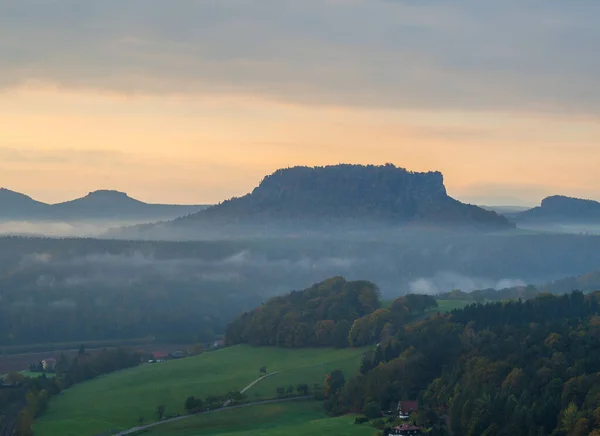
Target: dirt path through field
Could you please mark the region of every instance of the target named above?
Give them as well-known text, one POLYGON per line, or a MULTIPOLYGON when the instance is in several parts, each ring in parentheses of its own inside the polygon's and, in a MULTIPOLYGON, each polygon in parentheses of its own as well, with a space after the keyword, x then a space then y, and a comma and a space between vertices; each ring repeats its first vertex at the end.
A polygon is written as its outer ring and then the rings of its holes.
POLYGON ((236 406, 224 407, 199 414, 191 414, 173 418, 167 419, 146 425, 137 427, 115 434, 115 436, 125 436, 133 434, 161 425, 178 421, 200 415, 222 412, 222 411, 231 410, 254 406, 259 405, 294 401, 307 400, 313 398, 312 396, 304 396, 300 397, 270 400, 254 402, 236 406))

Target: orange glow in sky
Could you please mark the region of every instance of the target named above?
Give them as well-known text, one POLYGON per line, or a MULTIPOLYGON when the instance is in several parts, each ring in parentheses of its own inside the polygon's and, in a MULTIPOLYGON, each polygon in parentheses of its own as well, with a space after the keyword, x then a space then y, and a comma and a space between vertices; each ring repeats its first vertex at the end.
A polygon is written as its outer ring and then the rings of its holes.
POLYGON ((390 163, 416 171, 440 170, 444 175, 449 194, 457 198, 481 204, 534 205, 547 195, 563 194, 600 200, 600 122, 600 63, 596 41, 600 41, 600 2, 497 1, 463 0, 459 1, 307 0, 300 2, 160 0, 142 0, 86 2, 29 1, 0 3, 0 185, 48 202, 65 201, 98 189, 117 189, 149 202, 212 203, 249 192, 264 176, 281 167, 349 163, 374 164, 390 163))
POLYGON ((297 165, 323 165, 341 163, 391 163, 417 171, 438 170, 444 173, 449 193, 458 197, 508 197, 521 191, 524 201, 532 203, 544 193, 561 192, 585 195, 600 179, 595 167, 600 158, 600 125, 589 120, 518 113, 436 112, 382 110, 340 107, 290 105, 248 96, 206 97, 122 96, 82 90, 75 91, 35 85, 11 89, 0 94, 0 185, 26 193, 41 201, 57 202, 84 195, 89 191, 102 188, 118 189, 149 202, 211 203, 248 192, 267 174, 279 168, 297 165))

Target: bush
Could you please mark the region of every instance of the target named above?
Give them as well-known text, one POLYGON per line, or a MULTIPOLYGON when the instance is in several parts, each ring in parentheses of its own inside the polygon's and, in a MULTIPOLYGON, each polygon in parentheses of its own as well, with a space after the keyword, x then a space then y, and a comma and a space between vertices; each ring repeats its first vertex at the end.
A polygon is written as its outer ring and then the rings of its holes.
POLYGON ((375 428, 379 430, 383 430, 386 426, 384 420, 380 419, 376 419, 378 420, 373 421, 372 424, 375 428))
POLYGON ((382 417, 381 416, 381 410, 379 404, 376 402, 371 401, 364 406, 363 412, 368 419, 370 420, 374 419, 382 417))
POLYGON ((368 422, 370 420, 367 417, 363 416, 359 416, 355 418, 355 424, 363 424, 368 422))

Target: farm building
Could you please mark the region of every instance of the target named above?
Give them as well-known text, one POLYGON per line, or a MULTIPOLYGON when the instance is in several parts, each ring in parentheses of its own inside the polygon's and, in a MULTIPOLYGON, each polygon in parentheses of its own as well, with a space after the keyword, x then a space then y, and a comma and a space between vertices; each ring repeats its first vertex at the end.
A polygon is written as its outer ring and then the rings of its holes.
POLYGON ((42 367, 44 371, 48 371, 50 372, 55 371, 56 365, 56 359, 52 358, 49 358, 42 360, 42 367))
POLYGON ((423 435, 421 427, 418 427, 411 424, 402 424, 404 425, 394 427, 389 435, 408 436, 419 436, 423 435))
POLYGON ((418 413, 418 401, 398 401, 397 412, 399 419, 408 419, 412 413, 418 413))
POLYGON ((169 355, 168 353, 160 352, 154 352, 152 353, 152 357, 149 361, 149 363, 157 363, 161 362, 169 357, 169 355))

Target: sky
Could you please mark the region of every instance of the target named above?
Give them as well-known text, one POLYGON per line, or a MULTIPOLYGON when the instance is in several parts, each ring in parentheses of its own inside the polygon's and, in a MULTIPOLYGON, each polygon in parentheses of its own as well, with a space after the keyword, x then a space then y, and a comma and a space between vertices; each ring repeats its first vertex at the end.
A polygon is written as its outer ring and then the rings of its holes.
POLYGON ((101 0, 0 0, 0 186, 23 192, 41 201, 58 202, 82 196, 95 189, 116 189, 148 202, 193 204, 213 203, 249 192, 266 175, 282 167, 347 163, 378 164, 390 163, 416 171, 441 170, 450 195, 475 204, 535 205, 546 195, 563 194, 600 200, 600 58, 598 54, 600 3, 596 0, 308 0, 101 0))

